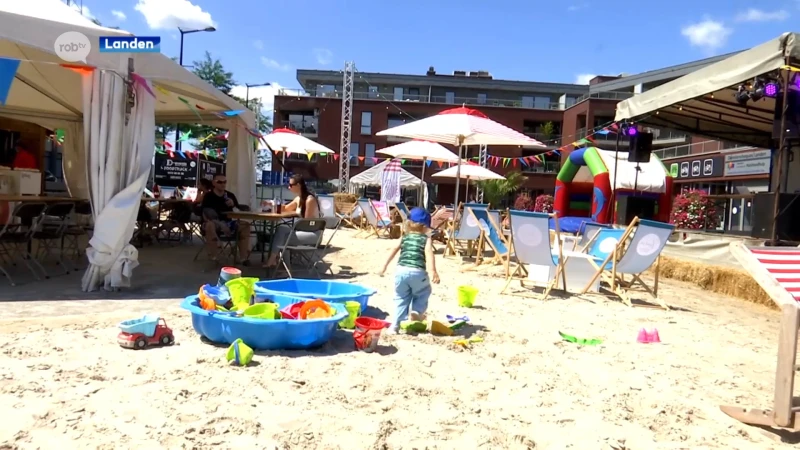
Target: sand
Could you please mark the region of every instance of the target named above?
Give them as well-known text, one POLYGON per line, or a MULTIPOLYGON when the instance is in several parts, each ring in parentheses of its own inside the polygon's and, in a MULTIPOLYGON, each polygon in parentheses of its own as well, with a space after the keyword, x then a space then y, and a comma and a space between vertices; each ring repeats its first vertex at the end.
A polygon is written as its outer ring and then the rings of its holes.
MULTIPOLYGON (((466 272, 456 260, 438 258, 442 283, 435 287, 429 312, 432 317, 467 313, 475 326, 466 330, 485 339, 466 350, 455 347, 452 338, 404 335, 383 337, 379 354, 355 353, 349 333, 340 330, 332 343, 314 351, 260 352, 253 367, 228 367, 224 361, 225 349, 202 343, 177 301, 127 301, 83 315, 0 319, 0 449, 144 449, 168 448, 311 449, 498 449, 513 448, 638 449, 791 448, 774 433, 740 424, 719 411, 721 403, 768 408, 772 399, 778 316, 764 307, 719 296, 667 280, 662 283, 662 297, 679 309, 672 311, 629 307, 598 296, 543 301, 498 295, 503 280, 486 271, 466 272), (175 331, 177 342, 173 347, 136 351, 122 349, 116 344, 117 322, 155 309, 175 331), (455 291, 460 284, 473 284, 481 290, 477 309, 458 308, 455 291), (558 331, 604 340, 598 347, 580 347, 560 340, 558 331), (658 327, 663 344, 638 345, 635 334, 642 327, 658 327)), ((357 239, 347 230, 336 236, 334 244, 342 249, 330 257, 336 271, 349 271, 354 281, 379 288, 371 304, 390 314, 393 278, 375 275, 393 241, 357 239)), ((4 304, 5 311, 13 317, 24 304, 4 304)))

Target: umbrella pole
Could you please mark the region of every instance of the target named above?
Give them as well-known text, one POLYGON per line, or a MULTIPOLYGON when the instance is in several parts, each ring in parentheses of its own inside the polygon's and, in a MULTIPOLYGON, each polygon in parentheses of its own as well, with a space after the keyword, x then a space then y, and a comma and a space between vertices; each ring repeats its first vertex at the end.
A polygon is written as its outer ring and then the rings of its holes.
POLYGON ((454 209, 457 210, 458 206, 459 193, 460 183, 460 166, 462 162, 462 156, 461 158, 462 150, 462 146, 460 143, 458 146, 458 163, 456 177, 455 197, 454 204, 454 209))
POLYGON ((424 202, 424 189, 425 183, 424 179, 426 166, 426 162, 427 158, 423 158, 422 162, 421 179, 420 188, 418 194, 418 206, 423 208, 427 210, 427 206, 424 202))
POLYGON ((285 148, 282 154, 282 161, 281 174, 279 190, 279 198, 282 204, 283 200, 283 181, 285 173, 285 161, 286 153, 285 148))
MULTIPOLYGON (((450 237, 451 242, 454 250, 455 240, 454 242, 455 225, 456 221, 461 219, 458 206, 460 173, 461 157, 463 138, 459 138, 459 143, 457 147, 458 155, 458 162, 456 178, 456 183, 454 205, 454 210, 452 223, 450 237)), ((446 248, 445 252, 448 250, 446 248)))
POLYGON ((468 177, 466 178, 465 197, 465 203, 469 202, 469 184, 470 178, 468 177))

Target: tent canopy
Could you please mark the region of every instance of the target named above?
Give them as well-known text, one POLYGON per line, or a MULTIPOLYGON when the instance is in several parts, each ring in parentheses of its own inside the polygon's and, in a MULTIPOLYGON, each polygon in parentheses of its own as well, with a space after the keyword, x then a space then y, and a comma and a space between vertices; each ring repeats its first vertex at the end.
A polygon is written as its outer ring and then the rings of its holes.
MULTIPOLYGON (((361 186, 381 186, 381 175, 386 165, 388 165, 391 160, 386 160, 356 175, 349 180, 349 184, 361 186)), ((400 186, 407 188, 418 188, 421 182, 421 180, 404 169, 401 169, 400 176, 400 186)))
MULTIPOLYGON (((25 120, 29 117, 35 117, 78 122, 82 120, 82 103, 81 74, 58 65, 65 62, 55 54, 54 44, 59 36, 68 31, 77 31, 87 36, 91 44, 91 51, 87 58, 87 64, 102 69, 126 73, 129 54, 99 53, 99 36, 132 35, 127 32, 98 26, 60 0, 30 0, 26 2, 1 2, 0 7, 0 56, 22 60, 5 106, 0 106, 0 114, 25 120)), ((161 53, 132 53, 135 72, 171 94, 156 90, 156 121, 161 122, 179 122, 194 123, 199 121, 198 116, 178 95, 187 100, 207 123, 224 128, 230 127, 212 113, 233 110, 245 111, 234 119, 250 128, 254 128, 255 116, 242 105, 185 69, 161 53)))
MULTIPOLYGON (((656 155, 651 155, 650 161, 646 163, 638 163, 628 162, 628 152, 617 152, 599 149, 588 148, 583 151, 596 151, 608 172, 612 184, 616 178, 616 185, 612 186, 612 190, 635 190, 641 192, 662 193, 666 192, 666 177, 669 176, 663 164, 656 155)), ((594 183, 594 175, 589 166, 584 164, 580 166, 572 181, 575 182, 594 183)))
POLYGON ((635 119, 640 123, 683 131, 716 139, 736 142, 764 148, 771 148, 775 105, 775 99, 766 98, 740 106, 734 95, 740 85, 750 83, 757 77, 766 76, 770 77, 777 76, 780 68, 789 62, 800 61, 800 35, 795 33, 785 33, 777 38, 665 84, 621 102, 617 106, 616 121, 635 119))

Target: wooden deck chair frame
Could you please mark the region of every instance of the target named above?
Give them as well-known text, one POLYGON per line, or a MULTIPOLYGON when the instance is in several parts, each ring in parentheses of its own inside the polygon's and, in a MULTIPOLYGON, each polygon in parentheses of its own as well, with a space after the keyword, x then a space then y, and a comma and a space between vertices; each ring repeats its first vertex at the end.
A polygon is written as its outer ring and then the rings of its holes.
MULTIPOLYGON (((528 276, 528 272, 523 263, 517 259, 517 263, 513 272, 507 270, 507 281, 500 293, 509 295, 527 297, 523 292, 513 292, 507 293, 508 288, 515 278, 519 280, 521 288, 525 289, 525 292, 530 292, 530 286, 526 286, 525 282, 528 276)), ((542 300, 547 300, 552 289, 556 288, 560 277, 562 284, 562 289, 566 292, 567 288, 566 279, 566 271, 563 266, 565 262, 563 257, 562 244, 557 247, 559 263, 556 268, 556 272, 553 278, 544 287, 544 291, 540 298, 542 300)), ((512 256, 516 259, 516 253, 513 248, 514 244, 513 227, 512 225, 512 232, 510 240, 508 264, 510 265, 512 256)), ((557 214, 551 213, 550 218, 554 220, 555 234, 555 238, 560 240, 560 231, 557 214)), ((508 220, 513 221, 512 217, 508 220)))
MULTIPOLYGON (((443 220, 445 221, 440 222, 437 226, 432 228, 431 233, 432 237, 440 239, 446 230, 443 230, 442 227, 448 227, 447 220, 443 220)), ((437 214, 448 209, 444 206, 437 206, 433 213, 431 215, 432 218, 435 218, 437 214)), ((435 245, 436 239, 432 239, 432 243, 434 251, 437 250, 435 245)), ((440 240, 437 242, 443 242, 446 246, 447 241, 447 237, 445 236, 444 240, 440 240)))
POLYGON ((388 227, 381 227, 380 222, 379 215, 371 199, 366 199, 366 203, 371 207, 371 211, 379 225, 377 227, 371 223, 366 216, 367 212, 363 211, 363 207, 361 201, 358 206, 362 207, 362 213, 365 220, 363 228, 355 235, 357 236, 365 234, 364 238, 368 238, 374 235, 376 238, 382 238, 381 233, 385 234, 386 238, 390 236, 390 232, 388 227))
MULTIPOLYGON (((658 297, 659 270, 661 255, 658 255, 654 264, 654 284, 652 288, 640 278, 640 274, 627 274, 632 277, 632 281, 627 281, 616 273, 617 265, 627 250, 627 242, 638 226, 641 219, 635 216, 619 240, 614 249, 602 263, 598 265, 594 260, 589 260, 596 270, 595 274, 580 293, 585 295, 598 278, 610 285, 610 290, 615 294, 629 307, 633 306, 629 293, 635 286, 639 286, 657 302, 659 306, 666 310, 670 309, 668 305, 658 297), (610 270, 604 269, 610 262, 612 266, 610 270)), ((598 232, 589 240, 583 250, 588 249, 594 242, 598 232)))
POLYGON ((349 212, 340 211, 340 206, 345 206, 336 201, 334 203, 334 209, 335 213, 342 221, 342 225, 348 225, 356 229, 360 229, 360 226, 357 225, 353 219, 352 215, 355 210, 359 205, 357 200, 354 204, 346 205, 351 208, 349 212))
MULTIPOLYGON (((510 243, 503 234, 500 224, 496 222, 491 213, 493 211, 486 209, 487 217, 490 223, 489 225, 493 227, 498 235, 499 239, 503 242, 506 247, 507 251, 505 255, 501 255, 490 239, 486 239, 486 233, 481 227, 477 245, 477 253, 474 268, 482 264, 482 254, 487 243, 491 248, 495 254, 489 262, 493 264, 504 264, 506 276, 510 273, 509 263, 511 252, 511 247, 510 243)), ((469 209, 470 213, 475 220, 479 221, 473 209, 469 209)))
MULTIPOLYGON (((730 243, 730 252, 780 308, 781 312, 773 405, 772 410, 750 409, 739 406, 720 406, 721 411, 733 418, 745 424, 789 429, 793 431, 800 431, 800 406, 795 406, 794 397, 794 390, 798 344, 798 329, 800 325, 800 304, 791 293, 787 291, 749 249, 741 242, 730 243)), ((787 253, 798 253, 797 247, 784 247, 782 251, 787 253)), ((764 247, 763 251, 781 251, 776 248, 764 247)))

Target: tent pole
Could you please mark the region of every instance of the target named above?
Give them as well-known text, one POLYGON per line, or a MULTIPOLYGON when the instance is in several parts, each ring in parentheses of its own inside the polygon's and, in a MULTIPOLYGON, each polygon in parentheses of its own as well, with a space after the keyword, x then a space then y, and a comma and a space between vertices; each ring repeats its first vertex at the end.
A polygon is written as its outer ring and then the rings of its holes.
MULTIPOLYGON (((781 181, 783 170, 783 158, 786 136, 786 114, 788 107, 789 75, 790 71, 783 69, 783 96, 780 133, 778 151, 776 166, 777 173, 773 201, 773 217, 771 235, 771 241, 773 246, 777 245, 778 238, 777 231, 777 221, 780 214, 779 202, 781 187, 781 181)), ((784 63, 789 64, 788 60, 784 63)))
POLYGON ((614 224, 615 220, 616 209, 617 201, 617 184, 618 161, 620 141, 620 130, 618 125, 616 135, 615 155, 614 168, 614 175, 612 185, 612 193, 611 204, 609 205, 608 220, 609 223, 614 224))
POLYGON ((425 185, 424 176, 425 178, 426 164, 427 158, 423 157, 422 162, 421 177, 420 182, 420 186, 418 194, 418 206, 423 208, 427 210, 427 206, 424 201, 424 192, 423 190, 425 185))

